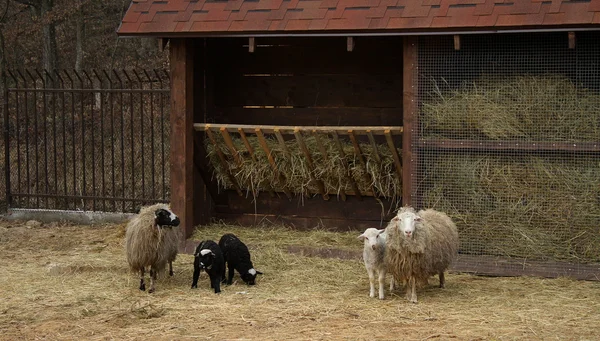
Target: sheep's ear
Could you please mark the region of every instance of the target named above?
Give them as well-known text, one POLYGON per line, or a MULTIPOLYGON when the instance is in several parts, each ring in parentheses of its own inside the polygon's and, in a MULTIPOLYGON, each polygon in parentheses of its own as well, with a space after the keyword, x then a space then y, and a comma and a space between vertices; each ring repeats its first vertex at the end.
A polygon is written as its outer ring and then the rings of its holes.
POLYGON ((362 234, 358 236, 357 239, 362 241, 367 237, 363 234, 362 234))
POLYGON ((378 232, 377 237, 378 237, 383 233, 385 232, 385 229, 381 229, 383 230, 378 230, 378 232))
POLYGON ((414 220, 417 222, 419 222, 423 219, 419 216, 416 216, 414 220))
POLYGON ((264 274, 260 271, 256 270, 256 274, 258 275, 262 275, 264 274))
POLYGON ((395 216, 394 219, 393 217, 391 221, 393 222, 397 222, 399 220, 398 216, 395 216))

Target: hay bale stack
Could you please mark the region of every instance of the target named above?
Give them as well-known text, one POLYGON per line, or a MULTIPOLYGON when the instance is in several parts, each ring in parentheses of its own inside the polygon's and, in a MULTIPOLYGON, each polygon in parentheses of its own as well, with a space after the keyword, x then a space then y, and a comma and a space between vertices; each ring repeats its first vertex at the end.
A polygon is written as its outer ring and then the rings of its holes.
POLYGON ((461 234, 461 253, 497 255, 545 260, 561 260, 586 263, 600 263, 600 161, 592 156, 582 157, 578 156, 562 157, 527 155, 483 155, 456 153, 442 155, 424 155, 424 179, 423 206, 446 212, 456 223, 461 234))
MULTIPOLYGON (((393 158, 390 151, 386 145, 378 145, 377 151, 382 160, 380 164, 376 159, 372 146, 368 144, 359 144, 366 162, 369 181, 365 175, 365 170, 354 153, 354 149, 351 144, 342 142, 345 156, 341 156, 333 139, 322 136, 320 140, 326 149, 327 157, 321 154, 316 141, 313 136, 303 138, 305 143, 311 154, 315 168, 313 175, 314 179, 323 181, 327 192, 331 194, 348 193, 352 191, 352 187, 346 179, 345 170, 341 163, 346 164, 360 191, 364 194, 371 191, 371 185, 379 196, 395 199, 401 195, 401 183, 396 174, 393 158)), ((317 186, 311 179, 310 171, 305 157, 295 139, 286 141, 286 145, 291 155, 287 154, 277 140, 268 138, 266 139, 279 171, 284 175, 286 180, 285 184, 279 182, 268 161, 266 154, 260 145, 257 138, 253 136, 247 138, 253 149, 256 161, 252 159, 241 139, 233 137, 233 142, 243 161, 241 165, 236 164, 234 158, 222 139, 217 139, 221 150, 227 157, 227 166, 242 189, 258 195, 260 191, 271 190, 282 192, 285 185, 291 192, 303 195, 312 195, 320 193, 317 186)), ((211 163, 215 170, 214 174, 220 186, 226 188, 233 188, 220 161, 217 156, 215 146, 207 139, 205 143, 211 163)))
POLYGON ((436 83, 431 87, 435 90, 429 92, 423 99, 420 118, 423 129, 423 138, 441 138, 497 140, 507 140, 516 139, 530 141, 598 141, 600 134, 600 94, 578 87, 568 78, 557 75, 523 75, 504 78, 485 76, 472 82, 464 83, 461 88, 444 90, 436 83))

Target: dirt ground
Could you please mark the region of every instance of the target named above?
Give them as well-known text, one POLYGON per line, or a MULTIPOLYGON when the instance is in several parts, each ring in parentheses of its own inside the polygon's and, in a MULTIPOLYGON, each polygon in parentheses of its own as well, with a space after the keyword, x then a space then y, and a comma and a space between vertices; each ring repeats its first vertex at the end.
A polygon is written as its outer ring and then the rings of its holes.
POLYGON ((237 273, 233 286, 225 286, 219 296, 210 291, 207 275, 202 275, 197 289, 190 289, 193 259, 192 255, 180 255, 175 264, 175 277, 160 277, 155 294, 138 291, 138 277, 128 271, 123 249, 124 225, 76 226, 65 224, 44 224, 40 226, 28 226, 23 222, 0 221, 0 340, 135 340, 139 339, 162 340, 437 340, 596 340, 600 338, 600 283, 560 279, 482 277, 453 273, 448 275, 446 289, 434 287, 438 279, 432 278, 429 286, 419 291, 419 304, 412 304, 404 300, 400 289, 384 300, 368 298, 368 278, 360 260, 313 257, 287 252, 292 245, 339 248, 343 250, 361 250, 362 244, 356 239, 357 233, 299 232, 276 227, 250 228, 215 225, 197 230, 194 239, 216 239, 225 232, 234 232, 250 246, 255 267, 265 273, 252 288, 241 283, 237 273))

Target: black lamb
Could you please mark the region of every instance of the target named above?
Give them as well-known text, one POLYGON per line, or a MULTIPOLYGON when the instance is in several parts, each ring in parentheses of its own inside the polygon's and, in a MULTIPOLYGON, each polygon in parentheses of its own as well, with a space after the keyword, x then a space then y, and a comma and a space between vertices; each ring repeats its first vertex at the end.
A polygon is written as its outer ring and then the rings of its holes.
MULTIPOLYGON (((246 245, 237 237, 234 234, 228 233, 221 237, 219 244, 229 271, 226 281, 226 285, 231 285, 234 274, 234 270, 238 271, 243 281, 249 285, 255 285, 255 280, 257 275, 263 273, 254 269, 249 251, 246 245)), ((223 268, 222 277, 225 282, 225 268, 223 268)))
POLYGON ((209 276, 211 284, 211 288, 213 288, 215 293, 221 293, 220 286, 221 280, 225 270, 225 266, 223 254, 218 244, 211 240, 207 240, 201 242, 197 247, 194 254, 195 257, 194 262, 194 268, 192 288, 197 288, 197 283, 201 271, 203 268, 209 276))

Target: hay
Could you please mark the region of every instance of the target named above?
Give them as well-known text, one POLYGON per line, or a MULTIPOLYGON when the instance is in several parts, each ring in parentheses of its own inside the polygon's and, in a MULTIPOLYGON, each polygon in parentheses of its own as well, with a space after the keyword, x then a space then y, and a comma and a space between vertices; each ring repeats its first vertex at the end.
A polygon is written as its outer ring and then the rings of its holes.
POLYGON ((217 238, 225 232, 232 232, 248 243, 257 267, 266 272, 252 288, 240 283, 237 274, 233 286, 225 286, 219 296, 211 292, 205 273, 200 278, 199 289, 190 290, 193 259, 192 255, 181 255, 174 264, 175 277, 160 277, 157 293, 151 295, 138 291, 138 277, 128 271, 123 248, 123 225, 95 226, 46 226, 28 229, 19 224, 0 221, 0 290, 0 340, 31 340, 36 339, 69 340, 77 339, 94 340, 118 339, 189 340, 215 339, 226 340, 351 339, 355 340, 398 339, 399 328, 404 340, 443 339, 469 340, 552 339, 595 339, 600 321, 600 283, 571 281, 567 279, 511 278, 487 278, 461 274, 448 274, 446 290, 435 288, 435 280, 419 294, 419 305, 410 304, 404 300, 402 289, 382 301, 368 298, 368 279, 363 265, 358 259, 347 260, 306 257, 286 252, 285 245, 301 243, 317 247, 341 245, 358 251, 363 247, 353 233, 303 232, 277 227, 248 228, 223 225, 201 227, 195 232, 194 239, 217 238), (62 264, 79 270, 63 275, 46 274, 46 266, 51 263, 62 264))
POLYGON ((499 255, 532 259, 552 259, 588 263, 600 262, 600 161, 596 158, 586 158, 578 157, 566 159, 528 155, 516 156, 468 155, 454 153, 443 155, 425 155, 425 190, 423 194, 423 206, 436 208, 449 214, 457 224, 461 238, 461 252, 466 253, 499 255))
POLYGON ((598 141, 600 134, 600 94, 579 87, 566 77, 555 75, 543 75, 539 76, 523 75, 524 76, 500 77, 485 76, 472 82, 467 82, 457 89, 446 89, 447 86, 433 82, 432 90, 423 99, 420 118, 425 138, 483 139, 488 140, 516 139, 531 141, 598 141))
MULTIPOLYGON (((315 167, 312 178, 323 181, 326 192, 335 195, 352 192, 351 183, 345 179, 347 175, 353 176, 361 193, 372 193, 373 188, 378 196, 395 199, 401 196, 401 183, 396 174, 393 158, 391 153, 387 146, 378 144, 377 151, 381 158, 381 163, 377 162, 372 145, 360 143, 360 147, 366 163, 366 176, 364 168, 355 154, 353 146, 341 140, 345 155, 341 156, 333 139, 322 136, 320 139, 324 146, 327 153, 327 159, 322 155, 313 136, 303 138, 305 143, 311 154, 315 167), (349 174, 345 174, 344 163, 349 169, 349 174)), ((318 194, 319 190, 315 182, 311 178, 311 173, 305 157, 295 139, 286 141, 286 145, 291 155, 286 154, 281 145, 277 140, 270 138, 266 139, 278 170, 285 176, 285 183, 280 182, 269 163, 267 156, 254 135, 247 138, 254 151, 257 162, 252 159, 241 139, 233 137, 233 142, 243 161, 241 165, 236 164, 231 153, 224 143, 221 136, 218 136, 220 148, 227 157, 227 166, 242 189, 256 195, 263 191, 273 190, 277 192, 283 192, 284 187, 288 188, 291 192, 307 196, 318 194)), ((215 146, 207 139, 206 146, 211 163, 215 170, 214 174, 220 187, 232 189, 233 186, 226 174, 221 163, 216 154, 215 146)))

